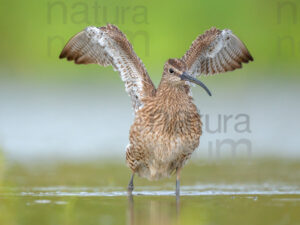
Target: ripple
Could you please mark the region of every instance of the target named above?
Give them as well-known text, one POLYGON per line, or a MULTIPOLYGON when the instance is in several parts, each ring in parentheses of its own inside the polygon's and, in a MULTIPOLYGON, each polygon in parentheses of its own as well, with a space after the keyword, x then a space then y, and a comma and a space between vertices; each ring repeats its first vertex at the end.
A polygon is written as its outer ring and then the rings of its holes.
POLYGON ((51 203, 51 200, 43 199, 39 199, 41 200, 35 200, 34 202, 38 204, 46 204, 51 203))
MULTIPOLYGON (((237 195, 300 195, 300 187, 291 185, 277 184, 270 184, 266 183, 264 184, 234 184, 230 185, 226 184, 201 184, 190 186, 181 186, 181 196, 208 196, 237 195)), ((5 189, 5 188, 1 190, 0 195, 5 196, 9 195, 20 196, 47 197, 63 197, 67 196, 90 197, 110 197, 127 196, 127 190, 123 187, 79 187, 57 186, 51 187, 41 187, 5 189)), ((162 190, 162 187, 145 186, 143 187, 137 187, 133 194, 139 196, 174 196, 174 190, 169 188, 170 186, 165 187, 166 190, 162 190)))

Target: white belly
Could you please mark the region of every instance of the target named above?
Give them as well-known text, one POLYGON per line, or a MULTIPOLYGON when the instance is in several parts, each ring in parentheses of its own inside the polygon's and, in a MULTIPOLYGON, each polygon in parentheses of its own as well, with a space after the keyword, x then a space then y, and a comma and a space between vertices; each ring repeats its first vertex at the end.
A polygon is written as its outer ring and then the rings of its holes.
POLYGON ((149 167, 141 167, 138 172, 140 176, 144 177, 150 180, 157 180, 164 177, 169 177, 173 173, 176 168, 181 168, 188 158, 189 159, 191 154, 195 149, 190 148, 190 144, 186 143, 179 138, 171 138, 167 141, 162 139, 163 138, 158 138, 151 146, 147 146, 150 156, 147 163, 149 167))

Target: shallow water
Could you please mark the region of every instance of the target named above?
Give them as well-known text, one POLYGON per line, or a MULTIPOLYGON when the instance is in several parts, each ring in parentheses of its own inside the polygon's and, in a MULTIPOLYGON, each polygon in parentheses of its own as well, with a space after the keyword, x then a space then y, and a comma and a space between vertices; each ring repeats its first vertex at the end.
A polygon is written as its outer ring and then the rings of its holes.
POLYGON ((135 188, 132 199, 127 196, 126 187, 130 176, 130 172, 123 163, 116 162, 112 163, 100 161, 75 163, 58 162, 53 164, 49 163, 24 165, 2 161, 0 171, 0 225, 45 225, 134 224, 161 224, 165 225, 174 224, 192 225, 196 224, 241 225, 239 224, 286 225, 300 224, 300 162, 293 160, 249 160, 218 162, 191 162, 182 170, 181 189, 181 197, 177 201, 174 192, 174 177, 160 181, 152 182, 136 177, 134 182, 135 188))
MULTIPOLYGON (((230 196, 243 195, 247 196, 252 195, 268 195, 272 196, 279 195, 300 195, 300 187, 295 185, 272 184, 268 184, 249 184, 245 185, 241 184, 227 185, 223 184, 211 184, 188 186, 181 186, 181 196, 230 196)), ((67 197, 71 196, 78 197, 111 197, 128 196, 127 192, 124 187, 77 187, 55 186, 53 187, 43 187, 21 188, 3 188, 1 196, 15 196, 20 197, 24 196, 39 197, 67 197)), ((166 185, 162 187, 145 186, 136 188, 137 190, 133 192, 133 195, 138 196, 174 196, 174 190, 167 190, 171 188, 166 185), (165 188, 165 191, 160 189, 165 188)))
POLYGON ((300 209, 300 197, 299 190, 293 192, 294 187, 288 187, 270 190, 259 190, 253 191, 251 186, 248 187, 249 191, 244 190, 247 187, 222 187, 214 186, 215 191, 202 191, 197 187, 187 187, 183 186, 182 195, 177 202, 172 191, 151 191, 147 190, 135 192, 133 198, 127 197, 124 188, 113 188, 112 190, 106 189, 101 191, 96 188, 48 187, 44 188, 34 188, 23 190, 13 190, 13 192, 2 192, 0 199, 1 204, 0 209, 0 218, 1 224, 47 225, 58 224, 76 224, 80 225, 97 224, 162 224, 166 225, 171 224, 299 224, 300 220, 299 207, 300 209))

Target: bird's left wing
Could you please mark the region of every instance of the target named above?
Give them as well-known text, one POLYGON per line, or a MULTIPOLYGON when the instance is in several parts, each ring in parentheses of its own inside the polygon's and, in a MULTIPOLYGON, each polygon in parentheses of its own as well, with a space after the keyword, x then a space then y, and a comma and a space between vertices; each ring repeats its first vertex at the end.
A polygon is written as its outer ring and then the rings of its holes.
POLYGON ((232 33, 231 30, 225 29, 226 30, 221 30, 214 28, 212 28, 203 34, 199 36, 192 44, 189 50, 185 54, 181 59, 186 62, 188 68, 188 72, 190 75, 197 76, 202 74, 206 75, 211 74, 215 74, 234 70, 242 67, 242 63, 247 63, 254 60, 246 47, 239 38, 232 33))
POLYGON ((144 66, 144 65, 135 53, 130 43, 122 32, 115 26, 110 24, 103 27, 88 27, 71 38, 62 51, 59 58, 66 58, 69 60, 74 60, 76 64, 98 64, 104 66, 112 65, 114 69, 118 71, 122 80, 124 81, 126 90, 131 97, 134 110, 137 111, 143 106, 143 98, 155 95, 155 88, 144 66))

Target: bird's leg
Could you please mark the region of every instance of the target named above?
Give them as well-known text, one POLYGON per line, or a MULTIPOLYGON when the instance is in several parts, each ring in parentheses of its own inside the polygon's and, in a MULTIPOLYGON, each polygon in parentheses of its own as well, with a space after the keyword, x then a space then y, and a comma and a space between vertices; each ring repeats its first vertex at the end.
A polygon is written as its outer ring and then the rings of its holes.
POLYGON ((178 198, 180 194, 180 168, 177 168, 176 171, 176 197, 178 198))
POLYGON ((134 188, 133 181, 134 177, 134 173, 133 172, 130 180, 130 181, 128 185, 128 194, 130 194, 131 195, 134 188))

